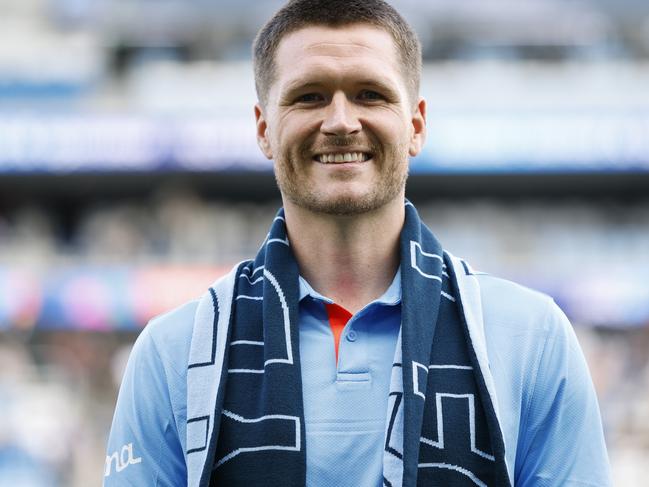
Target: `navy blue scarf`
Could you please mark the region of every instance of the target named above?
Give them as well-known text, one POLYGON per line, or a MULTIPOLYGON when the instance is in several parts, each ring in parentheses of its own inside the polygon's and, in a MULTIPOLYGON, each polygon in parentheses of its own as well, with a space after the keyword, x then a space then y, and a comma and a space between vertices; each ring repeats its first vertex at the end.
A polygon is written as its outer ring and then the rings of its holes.
MULTIPOLYGON (((402 328, 394 360, 387 415, 383 473, 385 486, 510 486, 504 458, 504 443, 494 408, 471 341, 449 258, 431 232, 420 220, 414 207, 406 201, 406 217, 400 240, 402 296, 402 328)), ((238 268, 230 313, 230 323, 221 378, 216 401, 214 430, 207 452, 207 462, 200 485, 305 487, 306 473, 306 448, 298 331, 299 270, 288 241, 283 214, 280 210, 264 243, 254 261, 245 262, 238 268)))

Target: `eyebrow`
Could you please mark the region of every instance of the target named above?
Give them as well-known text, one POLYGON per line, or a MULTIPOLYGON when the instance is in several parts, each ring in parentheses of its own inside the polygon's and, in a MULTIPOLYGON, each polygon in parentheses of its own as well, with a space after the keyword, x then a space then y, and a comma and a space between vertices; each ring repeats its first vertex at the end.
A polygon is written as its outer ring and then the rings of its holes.
POLYGON ((322 82, 314 81, 305 81, 302 79, 297 79, 292 81, 284 88, 283 87, 280 93, 282 98, 285 98, 286 96, 296 92, 320 87, 324 84, 322 82))
MULTIPOLYGON (((311 89, 316 89, 321 88, 327 83, 320 81, 310 81, 298 78, 288 83, 280 92, 280 99, 285 99, 294 93, 311 89)), ((354 82, 354 85, 364 87, 374 88, 383 93, 389 97, 398 97, 398 90, 392 84, 376 78, 367 78, 354 82)))

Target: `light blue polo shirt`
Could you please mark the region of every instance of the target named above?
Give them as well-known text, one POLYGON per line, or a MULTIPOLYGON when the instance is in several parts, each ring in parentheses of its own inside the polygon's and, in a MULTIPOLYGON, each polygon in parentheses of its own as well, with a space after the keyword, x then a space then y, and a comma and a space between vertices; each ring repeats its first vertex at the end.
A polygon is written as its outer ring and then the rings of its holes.
MULTIPOLYGON (((483 321, 487 355, 494 383, 510 479, 515 487, 607 487, 612 486, 596 395, 582 354, 570 322, 550 298, 497 277, 476 274, 481 300, 477 306, 468 299, 462 306, 483 321)), ((335 366, 333 341, 324 310, 325 299, 301 283, 300 341, 307 442, 307 480, 309 487, 334 485, 379 487, 389 374, 400 320, 399 275, 385 294, 349 321, 347 330, 357 332, 356 341, 341 340, 338 371, 335 366)), ((187 434, 187 369, 198 302, 193 301, 153 320, 142 332, 131 353, 119 395, 107 450, 104 483, 105 487, 144 486, 177 487, 187 485, 188 467, 187 434)))
POLYGON ((398 270, 392 282, 383 295, 363 308, 350 318, 344 328, 340 338, 337 365, 333 335, 325 305, 334 301, 314 291, 306 280, 300 277, 300 304, 299 311, 300 351, 306 431, 306 484, 311 487, 348 485, 382 487, 382 464, 387 406, 392 364, 401 321, 401 278, 398 270))

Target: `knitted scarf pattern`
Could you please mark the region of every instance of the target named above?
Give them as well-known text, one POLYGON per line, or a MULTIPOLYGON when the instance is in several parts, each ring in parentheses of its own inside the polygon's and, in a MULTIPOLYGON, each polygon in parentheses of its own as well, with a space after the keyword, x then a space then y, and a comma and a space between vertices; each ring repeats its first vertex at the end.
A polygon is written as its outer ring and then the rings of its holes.
MULTIPOLYGON (((283 213, 281 209, 254 261, 243 262, 216 283, 200 301, 195 320, 188 373, 187 442, 188 486, 265 486, 306 487, 306 442, 298 330, 299 270, 288 241, 283 213)), ((388 487, 405 486, 511 486, 505 461, 505 449, 483 349, 476 350, 473 344, 476 334, 468 324, 456 278, 457 269, 470 274, 468 265, 457 266, 420 219, 413 205, 406 201, 404 226, 400 238, 402 301, 402 322, 392 366, 383 458, 383 484, 388 487)))

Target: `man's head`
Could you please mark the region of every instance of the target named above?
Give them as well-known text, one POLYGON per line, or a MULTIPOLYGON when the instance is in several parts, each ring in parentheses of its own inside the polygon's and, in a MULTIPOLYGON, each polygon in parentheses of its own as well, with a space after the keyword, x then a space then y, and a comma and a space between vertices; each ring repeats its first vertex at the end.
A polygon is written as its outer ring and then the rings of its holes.
POLYGON ((310 26, 340 27, 355 24, 368 24, 384 30, 390 34, 398 51, 401 62, 402 75, 407 82, 410 99, 413 104, 417 101, 421 74, 421 45, 415 33, 395 9, 382 0, 292 0, 276 13, 257 34, 253 46, 253 58, 256 88, 258 97, 262 105, 266 105, 269 89, 275 79, 276 72, 275 57, 278 46, 285 36, 297 30, 310 26))
POLYGON ((417 96, 421 52, 416 37, 393 9, 380 0, 349 1, 294 0, 278 13, 257 37, 255 65, 260 102, 255 107, 258 143, 264 154, 275 162, 275 174, 286 207, 295 206, 315 213, 346 216, 363 214, 403 200, 410 156, 418 155, 425 139, 425 101, 417 96), (411 58, 416 67, 414 79, 404 74, 408 64, 403 58, 411 58), (410 40, 397 43, 396 38, 410 40), (413 45, 409 52, 405 45, 413 45))

